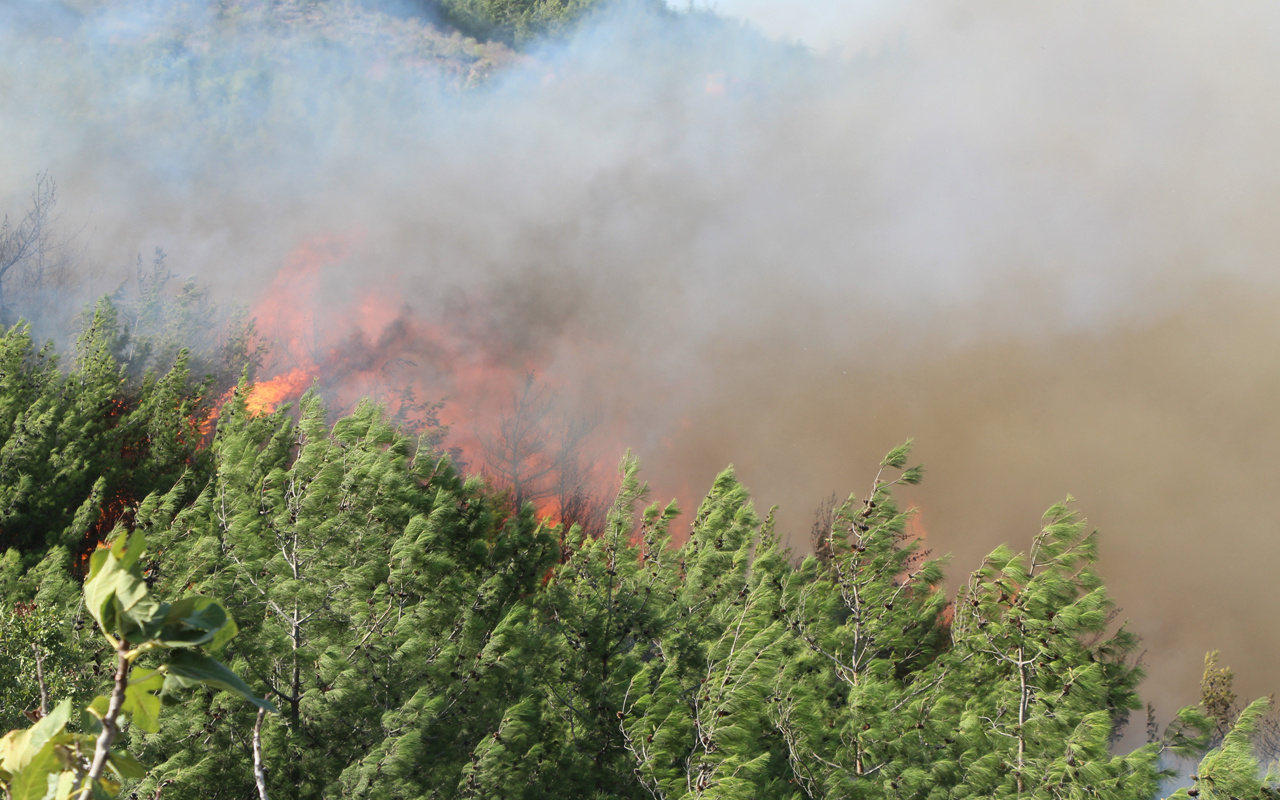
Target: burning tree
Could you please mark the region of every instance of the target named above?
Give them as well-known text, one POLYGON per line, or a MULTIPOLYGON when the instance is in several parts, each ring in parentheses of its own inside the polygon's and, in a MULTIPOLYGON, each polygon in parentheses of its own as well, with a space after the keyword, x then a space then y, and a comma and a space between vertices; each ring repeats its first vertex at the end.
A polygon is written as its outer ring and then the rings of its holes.
POLYGON ((507 407, 502 411, 492 432, 476 431, 483 453, 485 471, 497 486, 509 491, 513 506, 518 509, 530 502, 543 513, 554 513, 565 524, 578 523, 593 534, 603 530, 603 508, 591 491, 589 470, 582 463, 585 447, 598 422, 593 417, 562 413, 556 393, 537 381, 534 372, 528 371, 507 407))

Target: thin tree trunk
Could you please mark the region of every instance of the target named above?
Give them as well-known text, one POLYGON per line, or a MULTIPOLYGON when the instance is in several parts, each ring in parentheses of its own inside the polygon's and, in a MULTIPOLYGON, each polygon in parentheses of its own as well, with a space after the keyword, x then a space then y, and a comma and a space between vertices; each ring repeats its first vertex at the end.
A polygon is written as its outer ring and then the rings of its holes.
POLYGON ((48 693, 46 684, 43 673, 42 664, 43 659, 38 645, 33 643, 32 647, 34 654, 36 665, 36 672, 37 680, 40 696, 40 702, 39 713, 42 720, 48 713, 48 693))
POLYGON ((1017 791, 1020 796, 1025 792, 1024 775, 1026 748, 1025 727, 1027 721, 1028 703, 1029 698, 1027 669, 1028 663, 1025 659, 1025 652, 1023 646, 1018 647, 1018 664, 1020 684, 1020 691, 1018 715, 1018 730, 1017 741, 1018 745, 1017 758, 1017 791))
POLYGON ((268 800, 265 768, 262 757, 261 730, 266 712, 264 708, 259 707, 253 729, 252 742, 254 766, 254 776, 260 800, 268 800))
MULTIPOLYGON (((295 800, 301 797, 301 774, 299 760, 301 753, 300 707, 301 691, 301 673, 298 652, 300 648, 300 612, 296 603, 293 610, 291 645, 293 650, 292 663, 292 675, 290 705, 290 738, 292 742, 289 771, 295 800)), ((295 564, 295 578, 297 573, 295 564)))

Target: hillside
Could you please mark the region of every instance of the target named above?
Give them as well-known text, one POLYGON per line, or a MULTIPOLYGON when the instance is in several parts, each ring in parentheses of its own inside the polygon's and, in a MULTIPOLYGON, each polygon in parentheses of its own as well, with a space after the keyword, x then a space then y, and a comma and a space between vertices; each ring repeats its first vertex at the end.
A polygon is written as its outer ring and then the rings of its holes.
MULTIPOLYGON (((7 204, 0 232, 0 727, 0 779, 11 797, 74 797, 92 759, 109 771, 90 796, 256 798, 1109 798, 1271 798, 1278 783, 1260 770, 1280 754, 1280 719, 1223 664, 1265 658, 1268 574, 1271 462, 1276 451, 1269 295, 1197 266, 1172 274, 1182 193, 1133 203, 1123 176, 1161 160, 1126 157, 1120 123, 1071 127, 1061 109, 1164 84, 1146 67, 1111 81, 1049 80, 1095 51, 1063 46, 1037 70, 1003 69, 1059 30, 1031 12, 1037 36, 970 35, 1013 9, 937 15, 853 59, 822 56, 707 12, 640 2, 30 2, 0 5, 0 188, 7 204), (1063 496, 1079 484, 1101 538, 1063 496), (921 428, 929 481, 903 440, 921 428)), ((1252 180, 1253 170, 1210 170, 1214 181, 1252 180)), ((1242 681, 1270 679, 1252 662, 1242 681)))
MULTIPOLYGON (((799 560, 780 546, 771 517, 761 517, 731 469, 723 472, 691 518, 689 539, 673 547, 676 505, 649 505, 634 457, 623 459, 620 490, 597 537, 542 517, 476 476, 463 476, 427 441, 407 439, 370 403, 331 424, 315 395, 270 414, 250 411, 244 382, 219 407, 211 430, 208 384, 191 384, 185 350, 169 374, 133 383, 115 353, 123 340, 115 310, 102 303, 66 376, 16 328, 0 338, 0 540, 6 548, 0 573, 0 720, 18 726, 66 699, 81 704, 115 675, 123 698, 129 670, 117 671, 78 595, 89 553, 130 536, 135 586, 171 604, 196 592, 222 601, 239 631, 219 654, 248 684, 240 690, 225 676, 207 687, 140 681, 125 713, 120 743, 147 765, 146 774, 117 770, 124 792, 211 797, 909 797, 1155 797, 1166 757, 1210 751, 1198 771, 1204 797, 1267 797, 1246 742, 1264 707, 1237 717, 1229 670, 1206 672, 1205 710, 1184 709, 1166 730, 1126 756, 1109 752, 1139 701, 1138 638, 1120 625, 1096 570, 1097 539, 1066 505, 1053 507, 1025 553, 1000 547, 950 600, 941 592, 942 568, 909 533, 892 491, 922 478, 905 445, 886 455, 864 496, 851 495, 814 526, 814 554, 799 560), (239 695, 264 696, 279 713, 259 715, 239 695)), ((186 650, 128 651, 128 638, 115 649, 138 667, 188 676, 186 650)), ((31 761, 27 771, 75 769, 51 757, 31 761)), ((0 779, 26 785, 15 760, 0 779)))

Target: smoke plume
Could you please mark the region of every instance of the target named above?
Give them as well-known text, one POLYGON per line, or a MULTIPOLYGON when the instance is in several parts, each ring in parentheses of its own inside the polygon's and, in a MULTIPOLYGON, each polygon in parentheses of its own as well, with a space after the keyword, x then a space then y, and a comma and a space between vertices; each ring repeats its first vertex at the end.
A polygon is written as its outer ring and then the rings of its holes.
POLYGON ((911 436, 930 475, 914 494, 932 550, 953 553, 953 581, 1002 540, 1024 547, 1045 508, 1070 492, 1103 536, 1103 573, 1148 650, 1149 692, 1165 709, 1193 700, 1204 651, 1217 647, 1240 674, 1242 696, 1268 693, 1280 639, 1269 633, 1280 590, 1270 571, 1280 546, 1272 499, 1280 453, 1276 210, 1280 173, 1280 11, 1265 3, 1055 4, 933 1, 830 20, 821 53, 703 13, 659 14, 626 9, 596 18, 571 39, 519 54, 349 3, 326 16, 309 4, 66 3, 52 13, 9 11, 0 74, 0 208, 19 214, 41 170, 59 181, 60 210, 92 269, 77 301, 116 289, 139 253, 163 246, 175 271, 194 274, 226 304, 295 303, 336 342, 360 328, 368 344, 429 324, 448 328, 450 345, 404 349, 403 371, 425 373, 462 420, 483 401, 438 378, 452 365, 539 372, 567 405, 596 414, 607 461, 635 447, 658 496, 696 497, 729 462, 802 550, 813 510, 829 493, 865 492, 882 453, 911 436), (297 249, 329 236, 345 245, 304 287, 272 284, 297 249), (365 296, 380 298, 366 323, 352 323, 365 296))

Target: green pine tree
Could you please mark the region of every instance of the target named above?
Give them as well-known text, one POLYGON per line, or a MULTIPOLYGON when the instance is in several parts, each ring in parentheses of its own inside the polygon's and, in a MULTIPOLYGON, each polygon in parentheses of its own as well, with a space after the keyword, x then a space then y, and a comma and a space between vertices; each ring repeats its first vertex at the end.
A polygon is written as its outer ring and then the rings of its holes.
POLYGON ((758 798, 789 795, 786 761, 781 737, 774 733, 764 706, 784 657, 786 635, 780 612, 780 594, 788 565, 769 521, 758 518, 747 493, 730 468, 720 475, 695 516, 690 538, 673 559, 667 629, 654 643, 643 669, 629 682, 623 703, 625 745, 632 754, 637 777, 652 796, 663 798, 693 797, 758 798))
POLYGON ((909 514, 899 510, 890 493, 895 485, 917 483, 922 473, 919 467, 904 469, 911 442, 886 455, 867 499, 848 498, 828 519, 817 543, 819 556, 808 557, 788 584, 785 614, 803 648, 779 676, 774 722, 785 737, 797 782, 809 797, 924 797, 939 786, 954 785, 958 779, 953 762, 941 756, 941 744, 955 720, 938 698, 945 668, 934 663, 948 645, 943 616, 948 603, 937 587, 943 578, 941 562, 924 558, 919 544, 904 531, 909 514))
POLYGON ((1135 690, 1143 672, 1128 662, 1138 640, 1124 629, 1110 631, 1114 607, 1096 571, 1097 539, 1065 505, 1059 503, 1046 513, 1046 524, 1027 554, 1016 554, 1003 545, 991 554, 958 596, 953 631, 957 668, 950 673, 948 689, 952 696, 965 698, 954 750, 963 775, 963 786, 956 789, 955 796, 1075 798, 1145 798, 1154 794, 1159 776, 1157 745, 1146 745, 1125 756, 1111 756, 1109 747, 1113 730, 1129 710, 1141 707, 1135 690))

